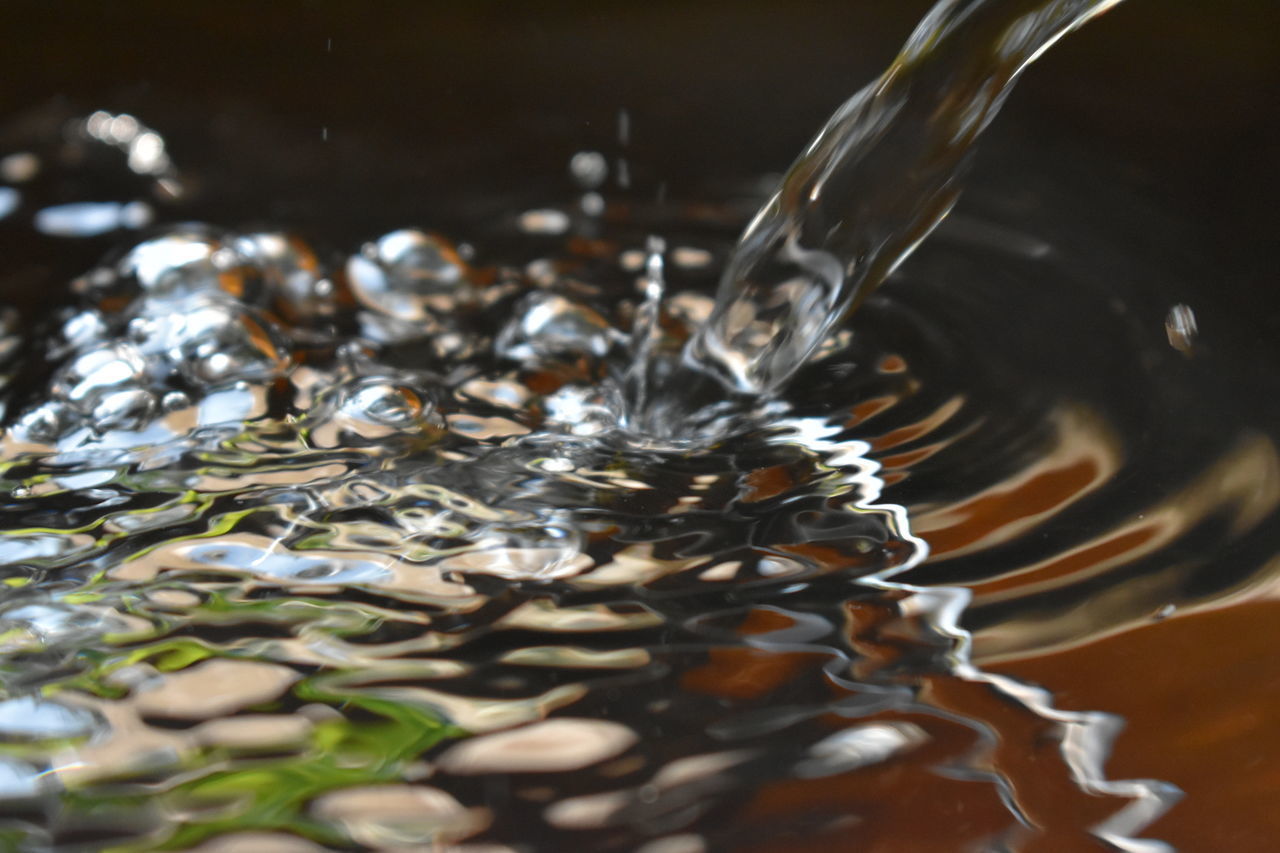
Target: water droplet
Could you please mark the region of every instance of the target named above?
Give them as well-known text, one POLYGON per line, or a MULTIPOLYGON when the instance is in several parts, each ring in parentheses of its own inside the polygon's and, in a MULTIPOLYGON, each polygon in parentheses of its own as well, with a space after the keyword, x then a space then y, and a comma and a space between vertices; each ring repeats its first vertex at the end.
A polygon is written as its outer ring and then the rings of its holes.
POLYGON ((236 241, 235 246, 248 261, 260 271, 280 313, 291 322, 300 323, 332 315, 334 308, 332 283, 323 277, 320 264, 313 250, 299 237, 279 232, 247 234, 236 241))
POLYGON ((13 426, 14 434, 20 440, 40 444, 53 442, 77 419, 76 413, 68 405, 55 401, 46 401, 25 412, 13 426))
POLYGON ((171 391, 163 395, 161 402, 161 407, 164 412, 170 413, 184 409, 192 405, 192 401, 188 395, 180 391, 171 391))

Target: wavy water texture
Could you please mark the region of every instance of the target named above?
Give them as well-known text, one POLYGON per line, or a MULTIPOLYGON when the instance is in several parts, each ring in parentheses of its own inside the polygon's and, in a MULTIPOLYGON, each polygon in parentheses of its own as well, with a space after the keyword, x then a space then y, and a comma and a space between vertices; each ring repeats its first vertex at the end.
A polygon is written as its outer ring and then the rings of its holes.
MULTIPOLYGON (((1025 431, 1033 445, 988 459, 989 490, 1016 489, 1043 470, 1086 468, 1059 503, 1104 487, 1123 464, 1104 419, 1073 403, 1023 395, 1020 409, 990 400, 980 358, 968 385, 937 374, 967 342, 906 301, 870 305, 873 333, 838 334, 770 418, 723 441, 658 442, 624 427, 635 352, 649 352, 659 373, 711 307, 708 291, 733 228, 669 214, 666 246, 625 225, 607 245, 562 234, 504 233, 484 238, 495 258, 469 258, 443 236, 408 228, 379 237, 336 265, 295 236, 183 226, 148 236, 80 280, 80 303, 57 317, 13 376, 46 376, 38 392, 18 397, 5 441, 1 709, 6 842, 21 849, 394 849, 435 844, 468 849, 792 850, 938 844, 937 825, 950 824, 945 844, 995 849, 1100 838, 1139 850, 1141 829, 1177 796, 1160 782, 1111 782, 1101 771, 1118 723, 1106 714, 1055 711, 1047 692, 983 670, 972 655, 991 639, 961 624, 972 594, 951 582, 917 583, 935 560, 998 542, 957 532, 981 496, 910 508, 925 538, 910 532, 906 510, 882 499, 973 438, 1025 431)), ((964 255, 984 269, 1049 279, 1036 252, 988 257, 961 234, 964 255)))

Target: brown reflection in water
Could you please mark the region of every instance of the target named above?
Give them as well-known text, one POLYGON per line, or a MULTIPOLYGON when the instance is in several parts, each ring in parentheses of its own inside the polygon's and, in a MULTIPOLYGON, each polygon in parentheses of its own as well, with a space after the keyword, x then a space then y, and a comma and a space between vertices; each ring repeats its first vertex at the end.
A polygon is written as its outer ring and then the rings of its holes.
POLYGON ((1100 709, 1123 715, 1128 724, 1116 741, 1108 772, 1113 779, 1134 776, 1167 780, 1184 789, 1186 798, 1144 832, 1186 850, 1271 851, 1280 837, 1280 812, 1275 805, 1275 792, 1280 789, 1280 727, 1280 659, 1275 655, 1280 619, 1280 602, 1267 600, 1189 614, 1049 654, 985 665, 989 669, 1052 687, 1056 707, 1067 709, 1100 709))
POLYGON ((1053 417, 1057 428, 1056 445, 1033 461, 1026 469, 958 504, 926 509, 913 515, 912 530, 929 543, 931 559, 952 558, 979 551, 1013 540, 1064 509, 1107 482, 1118 468, 1120 455, 1118 441, 1102 421, 1084 408, 1064 408, 1053 417))

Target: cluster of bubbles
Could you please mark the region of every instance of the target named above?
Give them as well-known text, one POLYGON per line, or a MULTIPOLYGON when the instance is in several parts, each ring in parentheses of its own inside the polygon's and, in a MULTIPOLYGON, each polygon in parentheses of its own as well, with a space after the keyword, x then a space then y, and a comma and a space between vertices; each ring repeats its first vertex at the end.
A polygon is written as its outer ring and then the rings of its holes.
MULTIPOLYGON (((624 384, 636 361, 674 353, 709 309, 710 297, 692 291, 676 294, 657 316, 664 293, 660 257, 666 246, 652 242, 636 285, 649 304, 610 300, 565 272, 571 264, 543 257, 522 268, 474 265, 474 248, 416 228, 397 229, 327 262, 299 236, 279 231, 236 233, 200 224, 182 224, 153 233, 71 282, 79 304, 62 311, 43 345, 47 363, 55 365, 41 397, 12 420, 7 437, 18 449, 67 448, 106 443, 119 448, 154 443, 204 427, 237 423, 270 413, 300 423, 322 445, 335 446, 342 436, 378 440, 396 432, 429 433, 449 427, 470 438, 505 437, 549 425, 580 435, 609 431, 625 422, 624 384), (641 335, 628 332, 627 324, 645 324, 641 335)), ((0 360, 20 348, 16 315, 0 316, 0 360)), ((516 223, 527 234, 546 234, 550 211, 533 211, 516 223)), ((706 266, 709 253, 684 247, 675 261, 688 267, 706 266)), ((624 252, 617 260, 620 281, 636 271, 637 259, 624 252)))

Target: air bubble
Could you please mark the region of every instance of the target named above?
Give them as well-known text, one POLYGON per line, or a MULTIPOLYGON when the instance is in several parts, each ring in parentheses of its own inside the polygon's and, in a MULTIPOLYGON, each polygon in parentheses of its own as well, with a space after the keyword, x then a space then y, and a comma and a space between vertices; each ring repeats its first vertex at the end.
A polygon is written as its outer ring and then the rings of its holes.
POLYGON ((146 382, 147 377, 145 360, 137 348, 129 343, 114 343, 97 347, 78 356, 60 370, 54 379, 53 392, 71 403, 83 412, 89 413, 107 394, 140 386, 146 382))
POLYGON ((323 277, 320 264, 313 250, 300 238, 280 232, 266 232, 246 235, 235 241, 235 245, 246 260, 259 270, 281 314, 291 322, 304 322, 332 315, 334 308, 332 283, 323 277))
POLYGON ((188 381, 199 386, 213 386, 237 380, 264 381, 282 374, 289 360, 279 332, 267 321, 250 308, 226 297, 207 296, 183 301, 180 311, 173 311, 166 303, 144 304, 143 311, 130 322, 129 333, 141 351, 151 357, 153 370, 161 375, 177 370, 188 381))
POLYGON ((392 318, 411 322, 425 319, 432 311, 445 312, 456 310, 468 296, 459 289, 467 284, 467 266, 452 245, 439 236, 412 229, 392 232, 363 247, 360 254, 352 256, 347 263, 347 276, 353 291, 363 304, 392 318))
POLYGON ((133 278, 144 292, 154 297, 185 296, 203 292, 220 291, 242 297, 246 295, 245 271, 241 257, 207 229, 196 227, 185 227, 136 245, 119 264, 121 274, 133 278))
POLYGON ((496 344, 498 355, 513 360, 583 355, 601 358, 608 352, 617 336, 616 332, 602 316, 589 307, 572 301, 556 294, 541 292, 529 295, 517 310, 517 316, 501 333, 496 344))
POLYGON ((98 405, 94 407, 91 417, 94 428, 101 431, 120 429, 127 430, 134 430, 144 425, 150 420, 156 409, 156 400, 150 392, 139 389, 133 389, 116 392, 106 395, 98 405))

